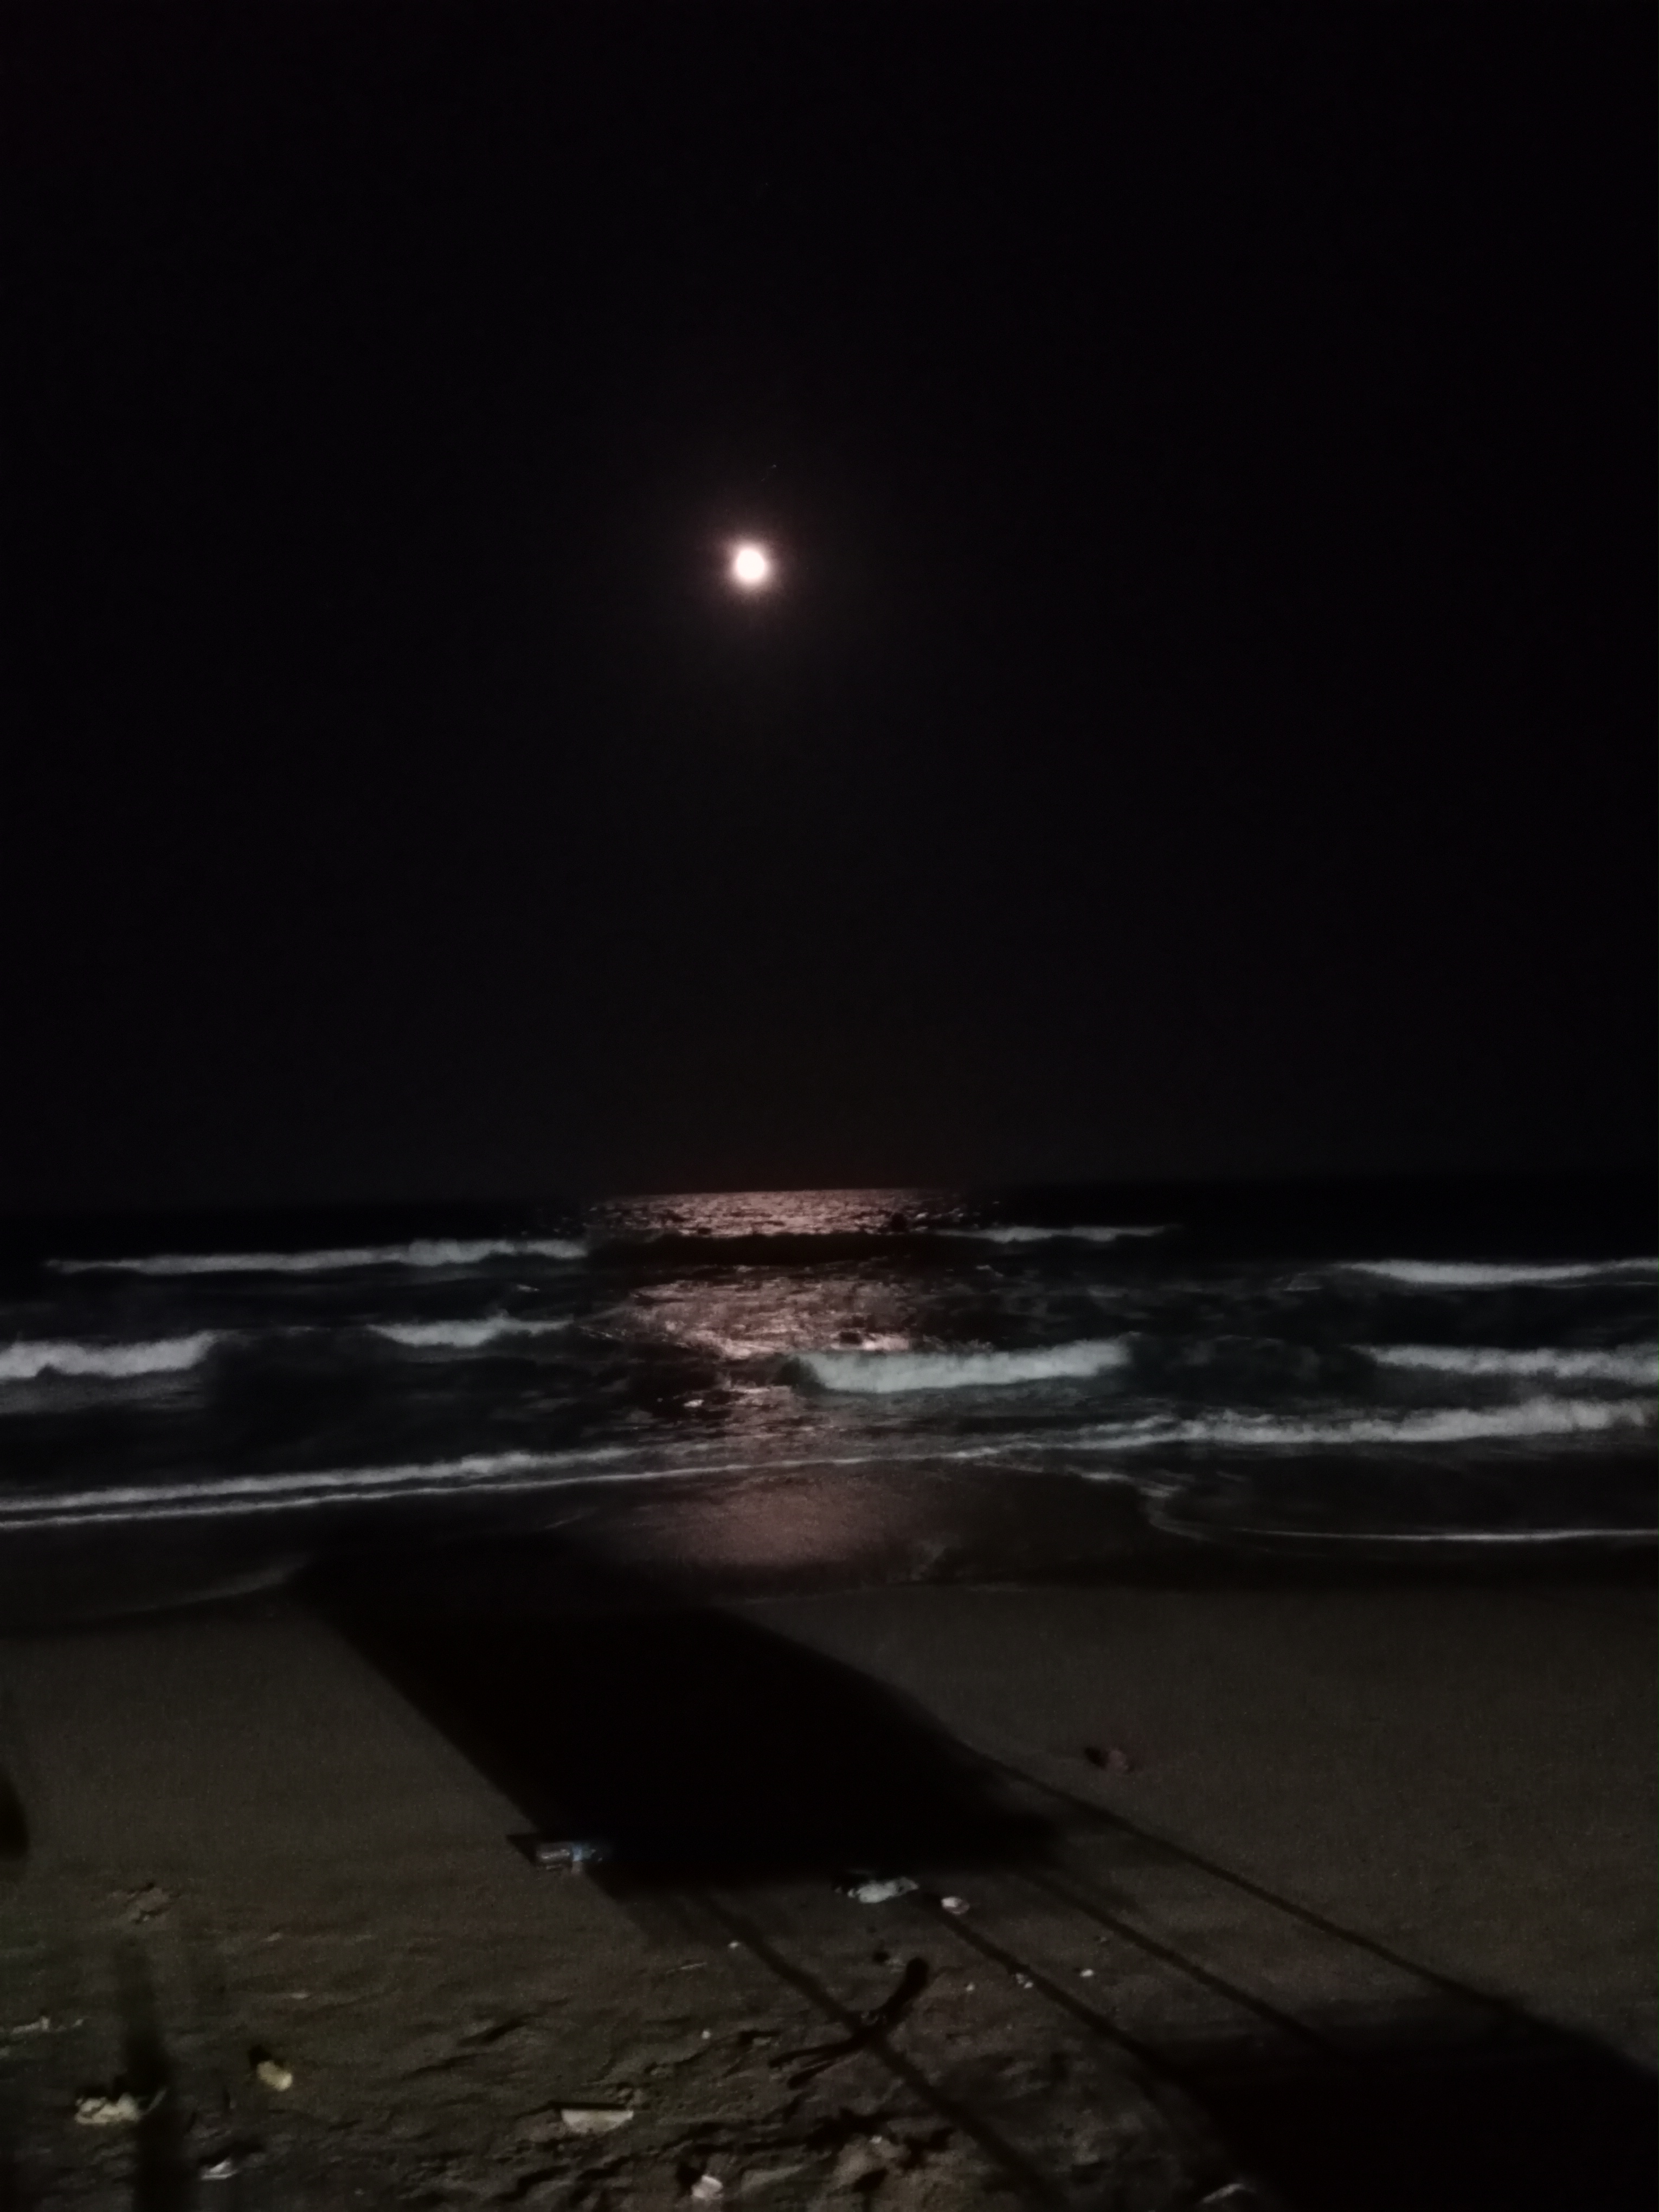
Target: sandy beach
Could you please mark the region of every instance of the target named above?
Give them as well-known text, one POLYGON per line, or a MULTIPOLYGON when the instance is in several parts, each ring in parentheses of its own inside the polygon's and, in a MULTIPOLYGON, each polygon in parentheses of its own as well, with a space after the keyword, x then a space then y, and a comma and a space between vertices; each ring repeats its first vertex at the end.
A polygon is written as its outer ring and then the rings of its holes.
POLYGON ((1243 2205, 1238 2180, 1289 2206, 1637 2205, 1653 2194, 1652 1596, 1637 1581, 1235 1587, 898 1588, 692 1604, 614 1583, 586 1608, 544 1602, 531 1547, 398 1576, 360 1571, 228 1607, 13 1636, 0 1646, 0 1760, 6 1779, 0 2203, 19 2206, 676 2205, 1243 2205), (530 1835, 602 1839, 612 1856, 588 1875, 537 1869, 522 1844, 530 1835), (843 1893, 860 1874, 908 1876, 915 1889, 874 1904, 843 1893), (77 2100, 126 2092, 135 2106, 102 2127, 77 2100))
POLYGON ((1659 2212, 1659 1167, 1656 1162, 1648 427, 1651 14, 1630 7, 1012 5, 40 0, 7 26, 16 642, 6 659, 5 1067, 0 1134, 0 2212, 1659 2212))

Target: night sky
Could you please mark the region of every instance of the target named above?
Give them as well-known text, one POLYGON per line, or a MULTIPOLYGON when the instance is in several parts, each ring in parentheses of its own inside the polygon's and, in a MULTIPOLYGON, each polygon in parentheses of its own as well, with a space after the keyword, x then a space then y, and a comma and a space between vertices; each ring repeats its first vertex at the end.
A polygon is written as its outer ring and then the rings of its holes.
POLYGON ((296 4, 35 9, 7 27, 9 629, 0 1206, 538 1195, 558 1190, 1622 1165, 1648 1157, 1652 1078, 1652 20, 1650 8, 1047 7, 296 4), (735 534, 775 549, 776 586, 745 600, 720 568, 735 534))

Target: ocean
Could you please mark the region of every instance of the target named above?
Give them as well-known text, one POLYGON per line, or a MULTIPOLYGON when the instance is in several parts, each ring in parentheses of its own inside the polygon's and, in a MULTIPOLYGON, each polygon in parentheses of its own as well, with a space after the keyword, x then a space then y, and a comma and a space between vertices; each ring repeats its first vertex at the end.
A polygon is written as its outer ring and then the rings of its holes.
POLYGON ((579 1584, 586 1566, 744 1589, 836 1580, 1085 1574, 1182 1560, 1600 1557, 1653 1546, 1656 1324, 1652 1191, 1630 1183, 1506 1180, 962 1193, 921 1190, 754 1192, 507 1206, 40 1223, 12 1228, 0 1301, 0 1595, 13 1614, 64 1601, 64 1561, 104 1560, 88 1583, 94 1606, 283 1577, 330 1553, 520 1530, 565 1544, 579 1584))

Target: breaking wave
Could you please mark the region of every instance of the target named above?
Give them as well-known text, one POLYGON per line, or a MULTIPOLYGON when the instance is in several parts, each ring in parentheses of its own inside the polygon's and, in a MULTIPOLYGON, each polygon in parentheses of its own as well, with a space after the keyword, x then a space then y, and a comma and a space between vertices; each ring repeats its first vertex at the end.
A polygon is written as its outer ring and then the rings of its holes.
POLYGON ((1545 1376, 1560 1380, 1626 1382, 1652 1387, 1659 1382, 1659 1346, 1598 1349, 1504 1349, 1483 1347, 1403 1345, 1364 1346, 1370 1358, 1387 1367, 1473 1376, 1516 1377, 1545 1376))
POLYGON ((504 1339, 538 1336, 562 1332, 570 1325, 564 1320, 528 1321, 496 1317, 474 1321, 374 1324, 374 1334, 406 1348, 471 1351, 504 1339))
POLYGON ((1412 1287, 1428 1289, 1481 1288, 1515 1285, 1644 1280, 1659 1273, 1659 1259, 1628 1259, 1613 1261, 1565 1263, 1515 1263, 1393 1260, 1346 1262, 1346 1271, 1370 1275, 1412 1287))
POLYGON ((1170 1234, 1169 1224, 1120 1226, 1089 1224, 1053 1227, 1028 1224, 1006 1224, 975 1229, 948 1229, 935 1232, 941 1236, 969 1241, 986 1241, 1006 1244, 1043 1243, 1070 1242, 1103 1244, 1170 1234))
POLYGON ((204 1332, 145 1342, 95 1344, 74 1341, 20 1340, 0 1349, 0 1383, 33 1381, 44 1375, 115 1379, 185 1370, 200 1363, 216 1340, 217 1332, 204 1332))
POLYGON ((1083 1440, 1087 1449, 1113 1451, 1186 1445, 1280 1449, 1521 1441, 1653 1427, 1650 1409, 1626 1401, 1613 1402, 1540 1396, 1506 1406, 1414 1410, 1396 1414, 1370 1413, 1350 1418, 1297 1419, 1270 1415, 1228 1414, 1182 1419, 1152 1417, 1111 1429, 1097 1429, 1083 1440))
POLYGON ((1131 1357, 1127 1345, 1115 1339, 1019 1351, 946 1352, 839 1350, 797 1354, 793 1363, 823 1389, 839 1393, 890 1394, 963 1388, 994 1387, 1047 1380, 1088 1377, 1123 1367, 1131 1357))
POLYGON ((316 1273, 383 1267, 435 1267, 466 1266, 496 1256, 517 1258, 545 1257, 571 1261, 586 1257, 586 1246, 574 1239, 421 1239, 401 1244, 299 1252, 182 1254, 111 1259, 53 1260, 46 1264, 55 1272, 64 1273, 113 1271, 156 1276, 246 1273, 316 1273))

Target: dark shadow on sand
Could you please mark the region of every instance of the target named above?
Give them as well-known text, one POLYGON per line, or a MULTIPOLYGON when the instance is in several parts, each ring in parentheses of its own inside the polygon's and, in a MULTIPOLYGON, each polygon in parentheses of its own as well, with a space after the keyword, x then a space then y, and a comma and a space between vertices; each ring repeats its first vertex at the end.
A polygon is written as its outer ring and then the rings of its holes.
MULTIPOLYGON (((309 1582, 310 1601, 521 1812, 526 1827, 543 1837, 601 1840, 612 1854, 599 1878, 623 1895, 691 1885, 955 1866, 1052 1865, 1055 1837, 1076 1814, 1119 1825, 1079 1802, 1048 1823, 1016 1808, 1010 1782, 883 1685, 743 1619, 542 1540, 508 1540, 337 1560, 309 1582)), ((1205 2107, 1246 2170, 1291 2212, 1646 2212, 1659 2197, 1659 2102, 1652 2076, 1613 2053, 1419 1968, 1429 2006, 1352 2056, 1319 2048, 1318 2023, 1302 2051, 1276 2038, 1272 2057, 1206 2059, 1106 2038, 1205 2107)), ((1320 1921, 1333 1940, 1366 1941, 1320 1921)))
POLYGON ((1217 2080, 1198 2073, 1189 2082, 1247 2166, 1297 2212, 1649 2212, 1659 2197, 1659 2088, 1652 2075, 1585 2039, 1531 2024, 1470 2049, 1384 2048, 1345 2064, 1322 2063, 1279 2075, 1246 2071, 1217 2080))
POLYGON ((138 1944, 128 1941, 118 1948, 114 1964, 122 2028, 122 2085, 137 2097, 144 2112, 135 2130, 135 2159, 132 2203, 135 2212, 184 2212, 193 2198, 193 2173, 185 2149, 185 2117, 179 2109, 174 2071, 161 2034, 149 1963, 138 1944))
POLYGON ((28 1857, 30 1840, 29 1825, 22 1798, 9 1775, 0 1768, 0 1875, 21 1873, 28 1857))
POLYGON ((520 1809, 538 1835, 603 1843, 607 1884, 626 1887, 904 1869, 930 1859, 984 1863, 1041 1856, 1048 1824, 1014 1808, 998 1775, 892 1692, 858 1673, 751 1623, 549 1544, 521 1541, 448 1547, 334 1566, 312 1582, 310 1597, 335 1626, 520 1809))
MULTIPOLYGON (((1153 1835, 1127 1817, 1042 1784, 1042 1790, 1087 1825, 1284 1913, 1291 1922, 1418 1978, 1424 1995, 1413 2013, 1371 2021, 1362 2046, 1352 2040, 1356 2021, 1303 2014, 1292 2042, 1278 2036, 1259 2057, 1141 2051, 1154 2070, 1167 2071, 1207 2111, 1243 2163, 1295 2212, 1556 2212, 1567 2204, 1588 2212, 1635 2212, 1659 2203, 1659 2084, 1652 2073, 1611 2049, 1534 2017, 1520 2005, 1462 1982, 1182 1845, 1153 1835)), ((1090 1902, 1060 1878, 1038 1874, 1038 1882, 1087 1911, 1090 1902)), ((1148 1941, 1148 1930, 1109 1920, 1130 1941, 1148 1941)), ((1250 1993, 1232 1986, 1234 1999, 1250 2005, 1250 1993)))
POLYGON ((15 2089, 10 2082, 0 2083, 0 2212, 23 2212, 32 2199, 25 2180, 22 2148, 24 2131, 17 2108, 15 2089))

